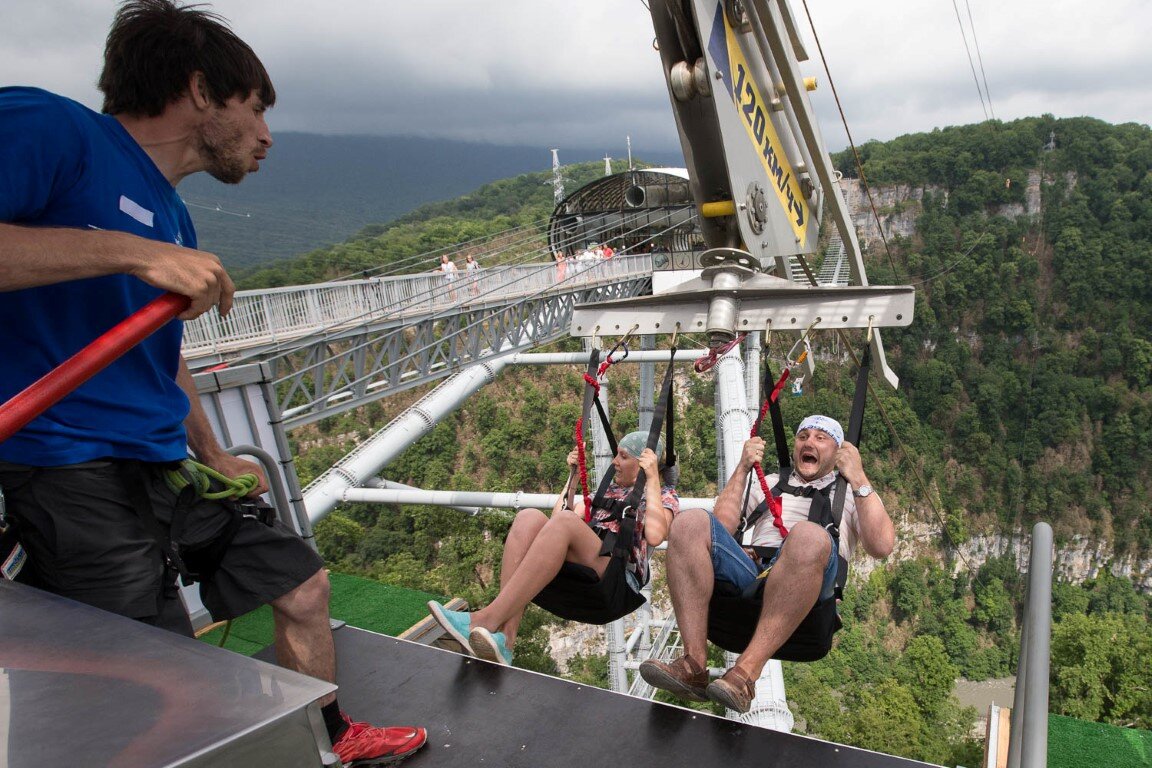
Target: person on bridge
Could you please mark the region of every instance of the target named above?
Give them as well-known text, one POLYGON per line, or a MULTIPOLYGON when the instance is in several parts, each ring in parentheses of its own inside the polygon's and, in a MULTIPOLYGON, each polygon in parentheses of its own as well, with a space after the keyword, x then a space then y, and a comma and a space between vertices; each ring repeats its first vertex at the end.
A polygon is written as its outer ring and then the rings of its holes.
MULTIPOLYGON (((782 493, 782 524, 788 532, 784 539, 771 514, 762 514, 753 527, 751 546, 776 548, 776 554, 765 563, 754 550, 743 548, 736 537, 742 521, 765 500, 758 482, 748 483, 754 466, 762 460, 766 443, 758 436, 745 441, 739 463, 716 500, 713 514, 701 509, 683 510, 671 527, 666 563, 670 593, 685 653, 673 661, 645 660, 640 666, 641 675, 648 683, 689 700, 712 700, 738 712, 747 712, 755 695, 755 683, 769 659, 788 640, 818 600, 833 597, 841 557, 847 564, 858 542, 873 557, 882 558, 891 553, 895 539, 894 526, 879 495, 873 490, 856 447, 845 441, 840 423, 823 415, 811 415, 802 421, 796 434, 790 483, 801 495, 782 493), (707 643, 710 602, 716 582, 727 582, 739 593, 748 589, 764 578, 762 606, 751 641, 723 676, 709 683, 707 643), (838 543, 830 531, 809 520, 810 497, 832 486, 839 471, 846 479, 852 495, 845 498, 838 543)), ((780 477, 767 475, 767 486, 774 489, 780 477)))
POLYGON ((458 273, 458 269, 455 263, 451 260, 447 254, 442 254, 441 258, 441 262, 437 268, 443 275, 449 289, 450 298, 453 300, 457 299, 455 288, 455 282, 458 273))
MULTIPOLYGON (((182 6, 171 0, 130 0, 119 7, 108 35, 99 87, 104 94, 103 115, 63 97, 32 87, 0 87, 0 358, 0 402, 13 397, 104 331, 168 290, 191 298, 182 321, 217 307, 225 315, 232 305, 234 285, 216 255, 199 250, 191 218, 175 187, 183 178, 201 171, 232 185, 258 170, 273 141, 264 117, 277 95, 258 56, 218 16, 197 6, 182 6)), ((329 583, 320 557, 289 528, 241 515, 238 507, 169 488, 169 470, 192 450, 201 463, 230 479, 251 474, 250 496, 269 488, 260 466, 228 454, 216 441, 181 353, 182 322, 170 322, 0 445, 0 481, 7 503, 7 516, 20 530, 35 583, 51 592, 191 637, 193 630, 175 585, 176 571, 200 576, 202 601, 216 619, 233 618, 270 602, 274 618, 276 654, 282 665, 334 682, 336 661, 328 611, 329 583)), ((335 751, 345 763, 398 759, 423 746, 424 728, 379 728, 347 719, 332 694, 319 702, 335 751)))
MULTIPOLYGON (((611 520, 607 511, 593 508, 590 522, 585 522, 583 498, 567 503, 574 494, 573 478, 578 468, 578 449, 574 449, 568 454, 569 483, 548 518, 540 509, 528 508, 517 513, 506 540, 501 567, 499 595, 487 606, 471 613, 449 610, 435 600, 428 605, 438 624, 470 654, 499 664, 511 664, 518 629, 527 605, 558 576, 565 561, 582 565, 603 577, 611 558, 600 553, 604 536, 619 531, 619 520, 611 520)), ((644 492, 635 515, 637 520, 627 566, 618 574, 637 593, 649 578, 649 549, 663 543, 674 517, 679 513, 679 499, 673 486, 675 469, 661 468, 657 454, 662 455, 662 437, 655 453, 646 447, 648 432, 634 431, 620 440, 613 462, 617 472, 605 495, 605 499, 623 499, 629 495, 642 468, 645 475, 644 492), (660 498, 660 505, 647 505, 647 500, 660 498)))
POLYGON ((469 290, 472 295, 477 295, 479 292, 479 274, 480 266, 471 253, 466 256, 465 267, 466 275, 468 279, 469 286, 469 290))

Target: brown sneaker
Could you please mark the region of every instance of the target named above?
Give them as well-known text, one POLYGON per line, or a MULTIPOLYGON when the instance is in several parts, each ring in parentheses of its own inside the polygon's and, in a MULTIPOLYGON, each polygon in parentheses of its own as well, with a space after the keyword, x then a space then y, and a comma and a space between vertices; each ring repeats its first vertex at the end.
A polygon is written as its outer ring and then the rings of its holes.
POLYGON ((755 682, 747 677, 745 673, 738 667, 732 667, 720 678, 710 683, 706 689, 706 695, 712 701, 720 704, 731 710, 742 713, 749 712, 751 702, 755 696, 755 682))
POLYGON ((683 656, 670 663, 650 659, 640 663, 639 670, 642 678, 651 685, 685 699, 704 702, 708 700, 705 690, 709 679, 708 670, 702 667, 689 657, 683 656))

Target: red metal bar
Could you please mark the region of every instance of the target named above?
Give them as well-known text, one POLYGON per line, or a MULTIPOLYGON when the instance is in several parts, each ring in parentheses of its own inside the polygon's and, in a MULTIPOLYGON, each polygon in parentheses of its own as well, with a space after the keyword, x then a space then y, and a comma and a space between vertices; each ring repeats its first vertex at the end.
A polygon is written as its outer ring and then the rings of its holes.
POLYGON ((186 309, 191 303, 188 297, 169 292, 152 301, 112 328, 67 360, 0 406, 0 442, 5 441, 31 421, 186 309))

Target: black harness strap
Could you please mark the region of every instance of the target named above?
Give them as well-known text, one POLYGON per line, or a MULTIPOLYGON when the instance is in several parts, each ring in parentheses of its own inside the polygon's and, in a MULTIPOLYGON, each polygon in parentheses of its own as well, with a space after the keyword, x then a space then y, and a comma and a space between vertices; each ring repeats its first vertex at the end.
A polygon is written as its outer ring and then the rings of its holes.
POLYGON ((141 464, 136 461, 124 461, 120 463, 121 474, 128 499, 146 531, 154 538, 167 568, 178 573, 183 583, 187 586, 193 582, 193 576, 183 561, 177 541, 182 529, 184 513, 191 504, 196 492, 194 486, 189 485, 179 494, 176 505, 172 511, 172 518, 166 530, 157 519, 147 489, 148 478, 141 464))
MULTIPOLYGON (((862 435, 864 412, 867 399, 868 379, 871 363, 871 345, 866 345, 857 375, 853 400, 847 432, 845 439, 859 449, 862 435)), ((831 520, 834 527, 833 535, 838 538, 840 525, 842 518, 844 502, 847 491, 847 480, 840 474, 836 481, 836 490, 834 502, 831 512, 831 520)))
MULTIPOLYGON (((600 484, 593 502, 593 509, 602 509, 610 513, 608 520, 620 520, 619 533, 608 532, 604 537, 600 554, 626 558, 629 554, 636 523, 635 511, 644 492, 646 477, 644 470, 640 470, 630 494, 624 500, 605 499, 604 494, 615 476, 615 466, 610 466, 600 484)), ((666 442, 665 459, 666 468, 675 464, 675 455, 670 445, 674 430, 673 405, 671 395, 676 348, 672 348, 669 363, 662 383, 660 395, 650 426, 646 448, 656 451, 665 419, 669 426, 669 437, 666 442)))
MULTIPOLYGON (((783 421, 779 401, 777 400, 770 403, 769 411, 772 423, 774 440, 776 447, 778 462, 782 474, 786 468, 791 468, 791 454, 786 433, 783 426, 783 421)), ((765 354, 764 371, 762 386, 762 391, 767 399, 775 385, 775 380, 767 357, 765 354)))
MULTIPOLYGON (((670 351, 670 360, 665 382, 662 386, 662 397, 664 386, 668 391, 668 396, 664 398, 665 406, 666 439, 665 446, 665 467, 672 467, 676 465, 677 459, 675 451, 674 424, 674 404, 671 393, 673 362, 677 347, 673 346, 670 351)), ((654 421, 657 415, 653 413, 654 421)))
MULTIPOLYGON (((597 399, 597 391, 592 385, 586 384, 584 394, 581 413, 582 423, 588 426, 593 401, 597 399)), ((590 354, 586 375, 590 377, 595 377, 598 368, 599 358, 599 350, 594 348, 590 354)), ((606 431, 610 430, 610 425, 608 425, 602 420, 605 425, 606 431)))

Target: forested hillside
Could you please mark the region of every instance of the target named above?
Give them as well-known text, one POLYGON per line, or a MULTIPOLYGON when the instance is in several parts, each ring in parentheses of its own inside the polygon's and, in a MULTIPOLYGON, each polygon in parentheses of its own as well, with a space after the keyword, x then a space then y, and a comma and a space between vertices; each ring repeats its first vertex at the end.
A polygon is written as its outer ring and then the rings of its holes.
MULTIPOLYGON (((1118 558, 1146 562, 1152 534, 1148 495, 1152 373, 1152 132, 1141 126, 1044 117, 942 130, 862 147, 863 172, 870 184, 920 191, 895 207, 914 211, 915 235, 872 243, 867 256, 870 282, 915 284, 918 314, 910 328, 885 334, 890 362, 903 381, 899 392, 877 386, 863 444, 868 473, 901 523, 931 528, 934 545, 853 581, 843 608, 846 626, 832 655, 815 665, 787 665, 794 708, 808 733, 936 762, 975 764, 979 748, 965 736, 976 713, 961 711, 949 692, 954 679, 1007 675, 1015 668, 1023 584, 1012 556, 976 562, 957 556, 957 546, 977 537, 1026 532, 1037 519, 1053 523, 1059 548, 1084 535, 1118 558), (1042 206, 1035 215, 1003 216, 1004 204, 1023 203, 1028 174, 1039 174, 1042 206)), ((563 461, 580 399, 579 372, 516 368, 446 420, 383 472, 390 479, 426 488, 553 490, 563 479, 563 461)), ((1147 728, 1152 726, 1152 634, 1147 630, 1152 604, 1128 579, 1105 572, 1091 580, 1056 585, 1051 710, 1073 716, 1147 728)), ((318 528, 318 538, 333 567, 423 589, 485 602, 494 594, 506 515, 468 517, 443 509, 350 506, 336 512, 318 528)), ((289 282, 351 272, 546 216, 551 202, 537 175, 493 184, 461 200, 431 207, 276 271, 289 282)), ((683 496, 705 496, 716 491, 711 380, 685 372, 679 379, 683 496)), ((401 401, 379 403, 294 434, 300 468, 307 475, 318 472, 406 405, 401 401)), ((825 358, 803 396, 787 398, 784 419, 792 424, 809 411, 846 415, 853 371, 825 358)), ((517 665, 556 673, 544 640, 550 618, 533 610, 517 648, 517 665)), ((618 431, 634 425, 634 372, 612 384, 618 431)), ((593 683, 603 675, 603 659, 585 658, 568 667, 567 674, 593 683)), ((836 159, 846 176, 860 173, 848 153, 836 159)))
MULTIPOLYGON (((907 329, 888 333, 905 398, 917 418, 909 441, 921 457, 933 457, 924 469, 937 479, 942 501, 958 537, 995 527, 1029 525, 1040 518, 1054 523, 1058 539, 1081 533, 1113 543, 1118 552, 1147 552, 1152 544, 1148 488, 1152 439, 1152 325, 1152 136, 1144 125, 1109 126, 1097 120, 1038 118, 1001 125, 955 128, 862 147, 863 169, 872 184, 901 184, 938 190, 925 195, 915 240, 890 243, 894 259, 872 253, 871 280, 918 284, 917 320, 907 329), (1042 213, 1037 219, 988 217, 990 207, 1023 198, 1024 180, 1032 168, 1042 172, 1042 213), (1054 136, 1055 150, 1041 149, 1054 136)), ((848 156, 839 157, 841 169, 850 169, 848 156)))

